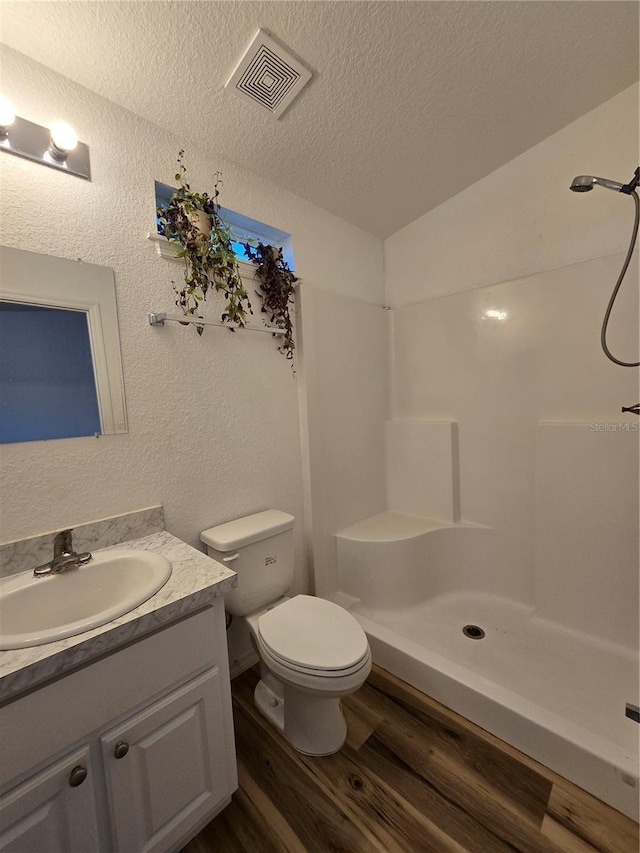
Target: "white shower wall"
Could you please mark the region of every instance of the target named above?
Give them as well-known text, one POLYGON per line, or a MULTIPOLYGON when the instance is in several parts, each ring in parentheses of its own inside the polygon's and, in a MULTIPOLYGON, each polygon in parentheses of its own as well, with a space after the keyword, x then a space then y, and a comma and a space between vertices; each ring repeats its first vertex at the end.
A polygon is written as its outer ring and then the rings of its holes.
POLYGON ((389 312, 374 302, 343 296, 338 301, 333 293, 311 286, 304 286, 301 290, 302 347, 305 397, 303 409, 306 414, 303 432, 307 446, 308 466, 306 484, 307 518, 313 522, 307 530, 316 594, 330 596, 338 587, 335 531, 385 509, 385 440, 384 427, 389 411, 389 312))
MULTIPOLYGON (((635 646, 634 612, 637 601, 638 437, 636 416, 619 414, 621 406, 637 402, 637 374, 610 364, 600 352, 598 334, 606 283, 614 279, 623 257, 614 255, 515 281, 462 293, 394 311, 394 418, 452 419, 458 423, 461 518, 493 528, 493 540, 473 587, 536 605, 539 612, 580 630, 587 625, 602 636, 635 646), (485 319, 486 310, 506 312, 505 320, 485 319)), ((637 350, 637 286, 625 289, 615 321, 617 349, 631 357, 637 350)))
MULTIPOLYGON (((624 256, 633 218, 631 200, 601 189, 584 196, 568 192, 572 176, 585 172, 627 181, 631 176, 638 158, 638 86, 634 86, 388 239, 385 246, 387 300, 392 304, 392 419, 398 420, 456 421, 458 425, 460 509, 462 519, 493 527, 491 546, 477 567, 472 587, 534 606, 539 616, 638 649, 638 418, 619 410, 638 401, 638 371, 615 366, 600 352, 599 331, 603 313, 624 256)), ((625 360, 638 359, 638 265, 636 256, 611 321, 610 347, 625 360)))

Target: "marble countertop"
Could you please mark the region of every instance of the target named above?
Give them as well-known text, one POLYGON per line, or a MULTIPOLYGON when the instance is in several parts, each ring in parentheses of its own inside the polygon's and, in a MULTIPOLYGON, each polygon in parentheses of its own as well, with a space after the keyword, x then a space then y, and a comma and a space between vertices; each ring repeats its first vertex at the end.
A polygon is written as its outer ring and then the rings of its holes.
POLYGON ((120 543, 101 550, 136 549, 154 551, 166 557, 172 564, 172 574, 166 584, 148 600, 129 612, 106 624, 75 636, 42 645, 16 650, 0 651, 0 697, 3 701, 132 641, 207 605, 214 597, 236 586, 236 576, 234 572, 164 530, 136 539, 120 543))

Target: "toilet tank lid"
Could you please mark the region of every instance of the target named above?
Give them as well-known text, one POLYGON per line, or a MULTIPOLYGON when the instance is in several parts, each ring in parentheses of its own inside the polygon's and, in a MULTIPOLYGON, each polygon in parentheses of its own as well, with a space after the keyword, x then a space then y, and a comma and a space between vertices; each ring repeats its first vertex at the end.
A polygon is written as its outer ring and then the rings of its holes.
POLYGON ((230 521, 203 531, 200 537, 202 542, 219 551, 225 552, 237 549, 293 528, 295 517, 279 510, 267 510, 252 515, 230 521))

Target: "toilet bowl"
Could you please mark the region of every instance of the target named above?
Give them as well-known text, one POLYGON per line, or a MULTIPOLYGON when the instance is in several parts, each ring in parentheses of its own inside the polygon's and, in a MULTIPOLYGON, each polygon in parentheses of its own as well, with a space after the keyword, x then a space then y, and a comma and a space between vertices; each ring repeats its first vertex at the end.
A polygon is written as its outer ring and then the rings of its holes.
POLYGON ((341 698, 355 692, 365 681, 371 669, 371 655, 366 636, 355 618, 341 607, 326 600, 305 595, 287 598, 246 617, 254 646, 260 657, 261 678, 254 695, 256 708, 277 727, 298 751, 312 755, 326 755, 338 751, 345 741, 347 729, 341 706, 341 698))
POLYGON ((293 516, 276 510, 269 510, 211 528, 200 534, 210 556, 233 567, 238 576, 238 587, 224 595, 227 612, 246 620, 253 645, 260 658, 261 677, 254 694, 256 708, 301 752, 313 755, 325 755, 338 751, 346 739, 346 723, 341 708, 341 698, 355 691, 363 684, 371 669, 371 654, 366 635, 357 620, 343 608, 327 600, 307 595, 299 595, 289 598, 285 594, 293 582, 293 516))

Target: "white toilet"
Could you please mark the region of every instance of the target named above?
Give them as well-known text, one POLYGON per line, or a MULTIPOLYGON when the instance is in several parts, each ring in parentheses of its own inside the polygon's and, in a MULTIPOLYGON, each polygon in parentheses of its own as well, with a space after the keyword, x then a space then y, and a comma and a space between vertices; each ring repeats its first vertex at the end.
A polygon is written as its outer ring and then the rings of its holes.
POLYGON ((340 606, 321 598, 305 595, 289 598, 284 595, 293 581, 293 516, 277 510, 268 510, 208 529, 200 535, 210 556, 234 569, 238 575, 238 587, 225 595, 225 607, 230 614, 246 617, 254 646, 261 660, 261 679, 255 690, 255 703, 260 712, 281 731, 296 749, 310 755, 326 755, 338 751, 346 738, 346 725, 339 699, 352 693, 362 685, 371 670, 371 655, 366 635, 354 617, 340 606))

